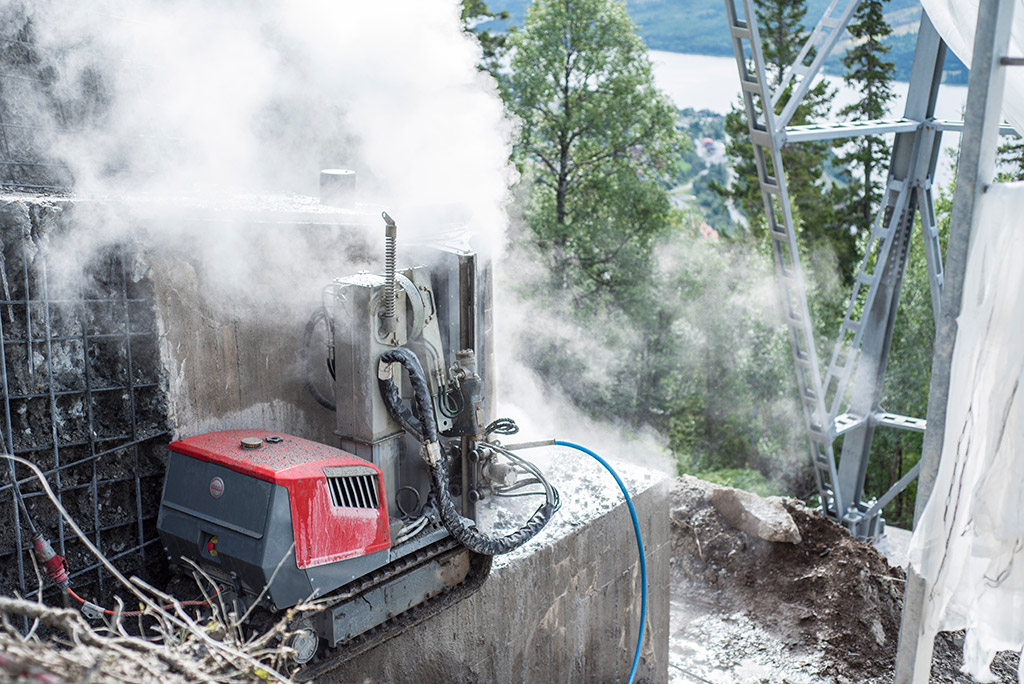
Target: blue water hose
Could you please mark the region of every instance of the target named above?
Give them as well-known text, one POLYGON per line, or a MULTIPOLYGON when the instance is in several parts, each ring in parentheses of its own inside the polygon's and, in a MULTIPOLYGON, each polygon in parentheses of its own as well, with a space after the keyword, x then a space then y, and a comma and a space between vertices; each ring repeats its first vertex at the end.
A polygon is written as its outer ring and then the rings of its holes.
POLYGON ((644 546, 636 512, 626 487, 614 469, 599 455, 587 448, 574 443, 555 440, 556 445, 572 448, 587 454, 596 460, 612 475, 622 492, 628 507, 633 523, 639 555, 641 574, 641 608, 640 625, 635 654, 627 684, 632 684, 639 663, 646 618, 647 592, 647 579, 644 546))

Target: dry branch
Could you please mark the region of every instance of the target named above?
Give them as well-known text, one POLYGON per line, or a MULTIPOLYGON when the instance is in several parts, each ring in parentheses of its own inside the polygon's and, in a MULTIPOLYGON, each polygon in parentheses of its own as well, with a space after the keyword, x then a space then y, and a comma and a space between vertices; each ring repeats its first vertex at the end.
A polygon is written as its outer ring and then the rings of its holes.
POLYGON ((291 612, 265 634, 245 640, 242 625, 227 614, 222 602, 210 601, 208 618, 204 620, 192 618, 179 602, 136 577, 125 578, 90 541, 60 503, 37 466, 18 457, 1 454, 30 468, 69 527, 108 571, 142 603, 142 614, 153 623, 148 628, 157 638, 151 639, 130 635, 121 622, 124 616, 121 602, 104 617, 105 626, 93 628, 78 611, 43 605, 38 592, 36 601, 0 596, 0 681, 48 684, 80 683, 103 684, 126 682, 133 684, 225 684, 243 681, 262 681, 288 684, 292 680, 280 670, 291 663, 286 643, 291 612), (24 635, 11 625, 10 616, 32 620, 34 626, 24 635), (45 639, 37 635, 37 624, 49 628, 53 634, 45 639), (212 625, 231 626, 215 639, 212 625))

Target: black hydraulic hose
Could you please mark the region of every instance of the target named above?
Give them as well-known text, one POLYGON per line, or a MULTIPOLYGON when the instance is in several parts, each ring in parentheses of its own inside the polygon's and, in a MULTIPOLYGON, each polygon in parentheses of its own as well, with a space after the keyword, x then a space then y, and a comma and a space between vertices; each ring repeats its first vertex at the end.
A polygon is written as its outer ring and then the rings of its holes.
POLYGON ((520 546, 538 533, 550 519, 556 506, 548 499, 521 528, 505 536, 494 538, 482 534, 471 527, 472 521, 460 515, 450 494, 447 460, 440 455, 436 422, 424 372, 415 354, 405 348, 395 348, 381 354, 378 378, 384 402, 395 419, 422 443, 431 472, 433 493, 442 523, 453 537, 470 550, 485 555, 496 555, 506 553, 520 546), (414 395, 413 406, 416 416, 412 416, 402 402, 397 386, 393 379, 390 364, 399 362, 407 371, 414 395))
POLYGON ((469 526, 468 521, 459 514, 448 490, 449 483, 447 468, 442 460, 433 465, 431 469, 440 518, 451 535, 470 550, 487 555, 497 555, 509 552, 517 548, 536 535, 548 522, 554 511, 554 506, 548 502, 541 506, 525 524, 516 531, 502 537, 494 538, 482 534, 469 526))
POLYGON ((500 418, 491 422, 484 430, 485 435, 495 434, 510 435, 515 434, 519 432, 519 427, 512 418, 500 418))
POLYGON ((433 413, 429 390, 424 373, 417 357, 407 348, 400 347, 383 352, 380 358, 380 363, 389 365, 380 367, 378 373, 378 382, 382 397, 392 417, 421 443, 432 443, 438 441, 436 421, 433 413), (392 378, 390 367, 392 363, 399 363, 406 369, 414 395, 413 404, 416 416, 402 403, 398 387, 392 378))

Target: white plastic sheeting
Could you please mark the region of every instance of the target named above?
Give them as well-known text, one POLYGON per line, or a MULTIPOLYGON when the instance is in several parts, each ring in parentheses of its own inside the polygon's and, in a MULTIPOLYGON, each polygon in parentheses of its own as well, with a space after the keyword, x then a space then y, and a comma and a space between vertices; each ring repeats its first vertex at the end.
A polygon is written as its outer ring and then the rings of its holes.
MULTIPOLYGON (((971 64, 979 4, 979 0, 922 0, 922 5, 941 37, 957 57, 969 68, 971 64)), ((1007 73, 1003 110, 1004 118, 1019 132, 1024 132, 1024 67, 1009 67, 1007 73)), ((1024 56, 1024 0, 1016 0, 1010 39, 1009 55, 1024 56)))
MULTIPOLYGON (((910 562, 928 584, 922 633, 930 638, 939 630, 967 629, 964 669, 981 681, 995 681, 988 667, 996 651, 1024 649, 1024 183, 991 186, 981 199, 981 213, 971 243, 952 365, 942 456, 935 487, 911 542, 910 562)), ((1024 657, 1018 680, 1024 682, 1024 657)))

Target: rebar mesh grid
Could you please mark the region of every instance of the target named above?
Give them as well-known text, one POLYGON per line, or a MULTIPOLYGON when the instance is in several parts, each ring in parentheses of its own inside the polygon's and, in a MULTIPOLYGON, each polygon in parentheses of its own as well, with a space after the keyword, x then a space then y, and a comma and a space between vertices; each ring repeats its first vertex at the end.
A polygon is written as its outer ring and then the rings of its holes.
POLYGON ((72 183, 72 176, 67 166, 51 154, 56 136, 71 130, 72 124, 67 111, 68 105, 57 95, 55 59, 44 50, 34 44, 30 22, 13 7, 0 12, 0 76, 0 187, 14 190, 47 191, 69 189, 72 183))
MULTIPOLYGON (((13 243, 6 239, 0 261, 0 378, 4 392, 2 409, 3 447, 39 466, 66 509, 103 553, 125 571, 143 575, 160 557, 155 526, 162 480, 164 451, 168 440, 165 393, 161 379, 153 299, 148 281, 130 278, 131 251, 124 247, 110 248, 89 261, 73 296, 52 297, 46 254, 31 238, 13 243)), ((74 585, 99 598, 107 594, 109 579, 96 560, 60 521, 57 512, 27 469, 9 462, 0 468, 0 593, 27 595, 38 587, 30 553, 32 542, 17 502, 12 477, 17 477, 29 515, 69 564, 74 585)))

